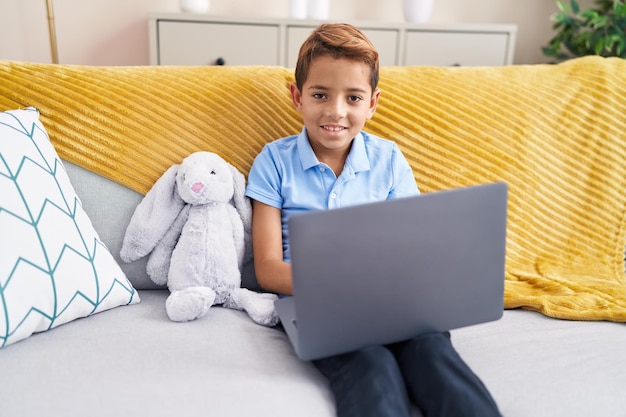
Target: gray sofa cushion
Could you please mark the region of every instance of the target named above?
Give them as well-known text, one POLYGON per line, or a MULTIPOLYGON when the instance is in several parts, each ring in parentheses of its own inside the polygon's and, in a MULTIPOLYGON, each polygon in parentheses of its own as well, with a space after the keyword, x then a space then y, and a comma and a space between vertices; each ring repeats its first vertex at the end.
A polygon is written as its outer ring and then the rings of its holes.
POLYGON ((119 256, 124 233, 136 206, 143 199, 140 194, 67 161, 63 161, 71 181, 82 203, 84 209, 89 216, 102 241, 106 244, 118 263, 126 274, 128 278, 137 289, 155 289, 159 287, 150 280, 145 271, 147 258, 128 264, 124 263, 119 256))
POLYGON ((559 320, 534 312, 517 309, 504 311, 502 320, 452 331, 452 340, 458 352, 489 388, 505 417, 569 417, 598 416, 615 417, 626 416, 626 397, 623 392, 626 385, 626 360, 623 355, 626 344, 626 325, 622 323, 559 320))
MULTIPOLYGON (((100 313, 34 336, 0 350, 0 415, 27 417, 54 416, 72 417, 149 416, 291 416, 331 417, 335 415, 333 400, 326 381, 310 363, 298 361, 282 330, 257 325, 243 312, 214 306, 203 319, 187 323, 173 323, 166 317, 164 303, 169 291, 163 290, 140 290, 141 303, 100 313)), ((626 406, 623 388, 626 384, 626 363, 623 359, 626 334, 623 323, 560 321, 524 310, 508 310, 499 321, 452 331, 452 341, 461 355, 492 392, 505 417, 546 417, 623 416, 626 406)))

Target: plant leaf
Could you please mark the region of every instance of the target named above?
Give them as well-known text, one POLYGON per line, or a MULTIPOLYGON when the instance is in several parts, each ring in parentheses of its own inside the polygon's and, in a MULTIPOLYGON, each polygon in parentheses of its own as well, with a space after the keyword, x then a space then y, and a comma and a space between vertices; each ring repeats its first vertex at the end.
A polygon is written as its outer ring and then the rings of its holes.
POLYGON ((626 0, 593 0, 597 7, 581 10, 579 0, 555 0, 559 11, 550 16, 553 23, 554 36, 542 50, 545 55, 554 57, 558 59, 595 54, 603 56, 615 56, 626 57, 626 0))
POLYGON ((599 28, 605 27, 607 25, 608 21, 608 17, 604 16, 598 16, 592 23, 592 27, 596 29, 599 28))
POLYGON ((603 50, 605 45, 604 38, 601 38, 597 40, 594 47, 594 51, 596 55, 601 55, 602 50, 603 50))

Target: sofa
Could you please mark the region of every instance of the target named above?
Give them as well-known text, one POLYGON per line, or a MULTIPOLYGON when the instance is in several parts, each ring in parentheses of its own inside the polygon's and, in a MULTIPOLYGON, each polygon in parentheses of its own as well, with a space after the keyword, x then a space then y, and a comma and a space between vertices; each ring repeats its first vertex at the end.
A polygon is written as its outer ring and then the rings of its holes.
MULTIPOLYGON (((170 322, 164 309, 168 290, 149 281, 145 258, 125 264, 118 255, 133 210, 162 173, 195 150, 217 152, 245 175, 265 142, 299 132, 302 124, 289 99, 288 85, 293 79, 292 69, 277 67, 97 67, 0 61, 0 206, 0 416, 22 417, 125 416, 334 416, 334 402, 325 380, 311 364, 298 359, 281 328, 256 325, 244 312, 215 306, 204 318, 185 323, 170 322), (32 252, 41 246, 47 254, 41 266, 32 252), (40 206, 19 211, 32 194, 40 206), (50 251, 72 256, 55 263, 50 251)), ((509 185, 504 310, 501 320, 452 330, 453 345, 489 388, 505 417, 626 416, 626 325, 626 278, 624 272, 624 244, 626 237, 626 61, 613 58, 585 57, 558 64, 496 67, 385 67, 381 69, 381 98, 375 117, 365 125, 368 131, 396 141, 407 156, 423 193, 503 180, 509 185)), ((242 286, 259 291, 251 261, 242 271, 242 286)))

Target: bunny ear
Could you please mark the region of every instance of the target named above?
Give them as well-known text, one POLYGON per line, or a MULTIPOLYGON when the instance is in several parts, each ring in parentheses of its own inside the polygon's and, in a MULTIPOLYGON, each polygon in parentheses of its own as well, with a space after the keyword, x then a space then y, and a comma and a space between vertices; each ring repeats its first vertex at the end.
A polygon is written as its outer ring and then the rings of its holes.
POLYGON ((138 205, 127 227, 120 254, 123 261, 129 262, 143 257, 152 251, 168 230, 185 204, 177 192, 176 181, 179 165, 173 165, 160 177, 138 205))
POLYGON ((245 195, 246 181, 244 175, 233 166, 229 164, 229 168, 231 169, 232 173, 234 189, 234 193, 231 201, 239 214, 242 220, 244 227, 244 229, 248 234, 251 230, 251 220, 252 210, 250 200, 245 195))

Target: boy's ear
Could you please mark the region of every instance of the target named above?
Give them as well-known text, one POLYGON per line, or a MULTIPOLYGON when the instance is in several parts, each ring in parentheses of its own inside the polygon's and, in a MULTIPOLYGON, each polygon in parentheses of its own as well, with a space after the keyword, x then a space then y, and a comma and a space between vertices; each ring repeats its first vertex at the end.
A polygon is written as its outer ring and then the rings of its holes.
POLYGON ((301 93, 298 88, 295 82, 290 83, 290 91, 292 99, 293 104, 296 111, 300 112, 301 102, 301 93))
POLYGON ((368 119, 372 117, 375 113, 378 102, 381 92, 381 90, 377 88, 372 95, 370 102, 369 110, 368 115, 368 119))

